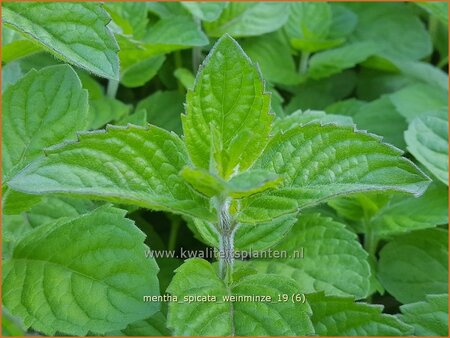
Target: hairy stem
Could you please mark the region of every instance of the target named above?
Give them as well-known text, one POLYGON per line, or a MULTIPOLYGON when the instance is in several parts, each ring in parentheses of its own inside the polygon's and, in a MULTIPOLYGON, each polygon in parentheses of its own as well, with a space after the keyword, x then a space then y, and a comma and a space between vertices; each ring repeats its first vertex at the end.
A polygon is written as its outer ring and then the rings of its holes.
POLYGON ((234 241, 235 225, 229 213, 229 208, 230 200, 224 200, 219 203, 218 210, 218 217, 219 221, 218 225, 219 235, 219 266, 220 276, 228 285, 232 282, 232 278, 234 259, 234 241))
POLYGON ((107 89, 107 96, 113 98, 116 96, 119 84, 119 81, 110 79, 108 82, 107 89))

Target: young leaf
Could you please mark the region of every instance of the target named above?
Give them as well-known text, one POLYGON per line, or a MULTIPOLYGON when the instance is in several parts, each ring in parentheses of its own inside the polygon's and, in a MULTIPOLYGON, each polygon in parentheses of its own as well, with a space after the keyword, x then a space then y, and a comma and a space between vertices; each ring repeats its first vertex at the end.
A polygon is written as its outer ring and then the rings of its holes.
POLYGON ((11 85, 16 83, 23 75, 20 65, 18 62, 13 62, 8 64, 7 64, 2 67, 1 75, 2 79, 2 93, 4 92, 7 87, 11 85))
POLYGON ((441 181, 448 185, 448 114, 447 109, 424 116, 420 116, 414 119, 405 133, 405 140, 408 147, 408 151, 412 154, 436 176, 441 181))
POLYGON ((391 146, 381 143, 379 137, 354 130, 347 126, 309 124, 291 129, 272 138, 262 155, 255 164, 253 168, 270 170, 284 178, 282 187, 272 192, 258 195, 242 200, 241 211, 238 219, 244 223, 251 223, 262 222, 315 205, 337 196, 352 193, 384 190, 405 192, 417 195, 421 195, 429 183, 429 179, 410 161, 400 156, 401 151, 391 146))
POLYGON ((113 98, 106 96, 104 96, 98 99, 90 100, 89 105, 89 113, 86 120, 87 124, 87 130, 93 130, 102 128, 108 123, 119 120, 129 113, 131 106, 113 98))
POLYGON ((159 303, 143 303, 142 296, 160 294, 157 277, 158 268, 154 260, 146 258, 143 253, 146 247, 143 243, 145 236, 129 220, 125 219, 123 210, 105 206, 83 216, 59 220, 37 228, 24 237, 14 249, 12 257, 3 262, 3 303, 13 314, 22 317, 25 325, 48 335, 53 335, 57 332, 73 335, 85 335, 90 331, 97 334, 103 334, 111 330, 119 330, 125 328, 131 322, 146 318, 158 310, 159 303))
POLYGON ((45 68, 38 71, 32 70, 15 84, 8 87, 3 96, 2 105, 3 115, 2 124, 3 128, 2 149, 3 153, 2 160, 3 177, 7 179, 34 159, 43 154, 44 148, 69 138, 75 138, 75 131, 84 129, 88 107, 86 91, 82 89, 80 80, 70 66, 64 65, 58 65, 45 68))
POLYGON ((195 88, 187 93, 187 101, 186 114, 182 115, 183 128, 187 147, 190 157, 195 165, 204 169, 217 171, 218 175, 227 179, 234 173, 243 171, 251 166, 261 153, 267 143, 273 117, 269 112, 270 108, 270 95, 264 92, 264 85, 260 74, 257 68, 248 58, 236 42, 230 36, 226 35, 216 43, 205 61, 200 72, 197 76, 195 88), (213 156, 218 167, 212 169, 210 163, 213 156))
POLYGON ((411 327, 403 323, 394 316, 382 313, 383 306, 354 302, 353 298, 333 297, 326 297, 321 293, 308 295, 307 298, 313 311, 312 321, 317 334, 321 336, 397 336, 410 335, 412 331, 411 327))
POLYGON ((425 301, 403 305, 399 308, 403 314, 398 317, 406 323, 414 327, 414 335, 421 336, 447 336, 448 332, 448 294, 440 294, 438 295, 425 295, 425 301))
POLYGON ((207 197, 211 197, 218 196, 222 194, 226 191, 226 182, 219 178, 211 174, 206 170, 193 168, 186 166, 181 170, 180 174, 193 188, 207 197))
POLYGON ((282 27, 287 20, 289 12, 287 3, 253 2, 244 2, 238 3, 230 2, 226 8, 222 12, 219 18, 212 22, 208 22, 204 23, 204 27, 208 35, 212 37, 220 37, 225 34, 229 34, 236 38, 241 37, 261 35, 262 34, 272 32, 282 27))
POLYGON ((12 2, 2 4, 2 18, 4 22, 16 29, 32 40, 38 43, 55 56, 63 60, 85 69, 99 76, 119 80, 118 46, 112 34, 106 26, 111 19, 99 3, 41 3, 12 2))
POLYGON ((151 57, 145 59, 140 62, 135 63, 128 67, 123 70, 121 74, 121 78, 120 82, 125 86, 131 88, 143 86, 155 76, 165 60, 165 55, 158 55, 151 57))
POLYGON ((227 286, 217 275, 216 271, 207 261, 200 259, 190 259, 176 270, 176 274, 168 289, 169 293, 178 297, 179 301, 169 303, 168 326, 173 329, 174 335, 234 335, 238 336, 255 335, 259 336, 282 335, 306 335, 314 333, 309 319, 310 309, 307 303, 278 302, 279 294, 291 294, 299 292, 295 282, 287 278, 274 275, 247 274, 227 286), (241 301, 224 301, 224 297, 231 296, 271 296, 273 301, 267 302, 241 301), (189 303, 184 300, 184 296, 208 296, 206 295, 217 296, 216 301, 200 301, 189 303))
POLYGON ((403 304, 424 300, 426 294, 431 294, 446 293, 448 289, 448 270, 447 266, 448 254, 448 231, 436 228, 436 229, 421 230, 397 237, 383 248, 380 253, 380 258, 378 264, 378 278, 387 291, 403 304))
POLYGON ((238 199, 256 194, 277 187, 282 181, 280 177, 267 170, 262 170, 249 170, 243 173, 237 175, 231 178, 227 183, 227 188, 231 197, 238 199))
POLYGON ((126 128, 110 126, 107 130, 80 134, 78 142, 60 145, 48 150, 47 157, 38 160, 26 168, 10 182, 10 186, 16 190, 33 194, 56 193, 128 204, 156 210, 164 210, 193 216, 205 219, 214 220, 205 200, 190 190, 178 173, 188 162, 187 154, 180 138, 174 134, 153 126, 145 128, 131 125, 126 128))
POLYGON ((358 242, 355 234, 345 229, 343 224, 335 222, 329 218, 323 217, 318 214, 303 214, 284 239, 271 250, 287 251, 288 256, 274 260, 253 260, 249 262, 249 267, 265 273, 275 274, 293 278, 305 293, 324 291, 328 295, 335 295, 342 296, 353 295, 359 299, 367 296, 369 289, 369 281, 370 271, 366 253, 358 242), (299 256, 300 249, 306 253, 304 257, 299 256))

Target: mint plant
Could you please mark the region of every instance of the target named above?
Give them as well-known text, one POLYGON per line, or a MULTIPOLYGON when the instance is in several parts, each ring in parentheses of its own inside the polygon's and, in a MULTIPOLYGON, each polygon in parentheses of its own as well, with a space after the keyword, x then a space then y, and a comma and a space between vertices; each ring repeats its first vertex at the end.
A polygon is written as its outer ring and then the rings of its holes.
POLYGON ((188 335, 260 336, 317 335, 446 335, 448 298, 447 163, 447 87, 439 68, 419 60, 431 53, 433 42, 415 12, 426 13, 434 26, 448 24, 441 5, 418 4, 415 11, 403 4, 260 3, 6 3, 2 5, 6 59, 3 71, 2 208, 2 276, 3 332, 9 334, 41 333, 45 335, 188 335), (398 8, 402 22, 417 34, 401 43, 390 33, 382 41, 377 34, 399 24, 390 11, 398 8), (206 246, 214 250, 214 257, 170 257, 177 248, 206 246), (350 72, 358 72, 359 88, 345 94, 350 72), (409 55, 408 42, 417 46, 409 55), (257 255, 274 252, 285 256, 257 255), (153 255, 160 250, 168 256, 153 255), (248 252, 255 255, 241 259, 248 252))

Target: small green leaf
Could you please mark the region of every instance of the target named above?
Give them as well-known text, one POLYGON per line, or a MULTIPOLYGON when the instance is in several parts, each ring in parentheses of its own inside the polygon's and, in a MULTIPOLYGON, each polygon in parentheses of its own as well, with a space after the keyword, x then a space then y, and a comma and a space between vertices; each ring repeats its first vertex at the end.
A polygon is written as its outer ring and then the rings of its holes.
POLYGON ((403 314, 398 317, 406 323, 414 327, 414 335, 421 336, 447 336, 448 332, 448 294, 440 294, 438 295, 425 295, 425 301, 403 305, 399 308, 403 314))
POLYGON ((124 103, 111 97, 103 96, 102 98, 90 100, 89 105, 89 112, 87 118, 87 129, 92 130, 102 128, 108 123, 119 120, 128 114, 131 108, 131 106, 124 103))
POLYGON ((174 75, 182 84, 186 89, 191 90, 193 89, 195 81, 195 78, 191 71, 185 68, 179 68, 175 70, 174 75))
POLYGON ((219 178, 211 174, 205 169, 197 169, 186 166, 181 170, 180 174, 193 188, 207 197, 211 197, 216 196, 223 194, 226 190, 226 182, 219 178))
POLYGON ((356 42, 358 43, 347 44, 341 47, 317 53, 313 55, 309 61, 308 75, 314 79, 318 79, 331 76, 330 75, 339 73, 345 69, 351 68, 367 59, 370 56, 374 54, 377 50, 377 46, 371 42, 356 42))
POLYGON ((282 27, 287 20, 289 12, 287 3, 253 2, 242 2, 238 3, 230 2, 226 8, 222 12, 219 18, 212 22, 205 22, 204 27, 208 35, 212 37, 220 37, 225 34, 229 34, 236 38, 250 36, 254 36, 272 32, 282 27))
POLYGON ((361 107, 359 111, 353 116, 356 126, 360 129, 367 130, 375 134, 382 136, 384 141, 392 144, 401 149, 406 149, 406 144, 402 133, 407 129, 407 124, 405 118, 397 112, 395 107, 387 96, 383 96, 380 98, 368 103, 361 107))
POLYGON ((394 147, 381 143, 379 138, 373 135, 353 130, 353 127, 329 125, 308 124, 275 135, 268 144, 263 154, 252 168, 270 170, 284 178, 283 185, 272 192, 261 194, 242 200, 239 220, 244 223, 266 222, 278 217, 315 205, 337 196, 351 193, 386 190, 391 191, 400 191, 420 196, 429 184, 429 179, 410 161, 400 156, 402 152, 394 147))
POLYGON ((133 124, 139 126, 146 126, 147 124, 147 113, 146 109, 141 109, 129 115, 125 116, 115 124, 118 125, 122 125, 133 124))
POLYGON ((408 147, 408 151, 415 156, 417 160, 427 167, 438 179, 448 185, 448 114, 447 109, 429 115, 421 116, 414 119, 405 133, 405 139, 408 147))
POLYGON ((286 85, 294 85, 300 82, 300 78, 295 67, 294 59, 291 54, 290 47, 280 31, 272 33, 246 39, 242 41, 241 45, 250 58, 260 66, 264 77, 268 81, 275 83, 286 85))
POLYGON ((149 57, 126 68, 122 70, 120 83, 127 87, 131 88, 143 86, 155 76, 165 60, 165 55, 159 55, 157 56, 149 57))
POLYGON ((10 186, 16 190, 34 194, 58 193, 68 195, 134 205, 155 210, 164 210, 193 216, 205 219, 214 220, 207 206, 207 201, 192 191, 178 174, 183 167, 188 163, 187 154, 182 140, 174 134, 153 126, 145 128, 131 125, 127 128, 111 126, 106 130, 79 134, 79 142, 63 144, 47 150, 47 157, 38 160, 26 168, 10 182, 10 186))
POLYGON ((417 2, 416 4, 437 18, 444 24, 448 27, 448 3, 446 2, 427 2, 421 1, 423 2, 417 2))
POLYGON ((275 259, 253 260, 249 262, 248 266, 261 272, 275 274, 293 278, 305 293, 324 291, 328 295, 353 295, 359 299, 368 296, 370 270, 367 258, 367 254, 360 245, 355 234, 345 229, 344 225, 334 221, 330 218, 323 217, 318 214, 309 215, 304 213, 283 240, 271 249, 281 252, 287 252, 288 257, 283 257, 275 259), (305 253, 303 257, 301 252, 305 253))
POLYGON ((405 235, 399 236, 389 243, 381 250, 378 265, 378 277, 384 288, 399 301, 405 304, 425 300, 425 294, 433 294, 446 293, 448 289, 448 269, 447 265, 448 255, 448 231, 437 228, 435 229, 419 230, 405 235))
POLYGON ((174 131, 178 134, 182 133, 181 121, 180 114, 184 111, 183 102, 184 98, 179 91, 157 91, 139 102, 136 107, 136 111, 147 109, 147 114, 148 122, 155 125, 170 131, 174 131))
POLYGON ((251 62, 236 42, 230 36, 226 35, 215 44, 197 77, 194 89, 187 94, 187 101, 186 114, 182 115, 183 127, 187 149, 194 164, 198 167, 217 172, 219 176, 228 179, 233 173, 241 172, 250 167, 259 156, 267 143, 273 117, 270 113, 270 94, 264 92, 264 85, 257 67, 251 62), (213 155, 216 167, 210 168, 210 159, 213 155))
POLYGON ((159 295, 158 281, 156 276, 158 268, 154 260, 145 257, 144 234, 137 229, 130 220, 125 219, 123 210, 105 206, 83 216, 60 220, 37 228, 23 237, 14 249, 12 257, 3 262, 3 303, 13 314, 21 317, 26 327, 30 327, 47 335, 53 335, 57 332, 73 335, 86 335, 89 331, 98 334, 125 328, 131 322, 146 318, 156 312, 159 307, 159 303, 146 303, 141 300, 144 295, 159 295))
POLYGON ((111 19, 99 3, 36 3, 16 2, 2 4, 2 18, 4 22, 16 29, 32 40, 38 43, 55 56, 63 60, 85 69, 99 76, 119 80, 118 46, 112 34, 106 26, 111 19))
POLYGON ((282 181, 280 177, 266 170, 256 169, 258 170, 249 170, 233 177, 227 183, 227 187, 230 196, 237 199, 249 196, 277 187, 282 181))
POLYGON ((16 83, 23 75, 20 65, 18 62, 12 62, 2 67, 1 75, 2 79, 2 94, 6 88, 11 85, 16 83))
POLYGON ((394 316, 382 313, 383 306, 356 302, 352 298, 334 297, 325 297, 322 293, 308 295, 307 298, 313 311, 312 320, 317 334, 321 336, 397 336, 410 335, 412 331, 411 327, 403 323, 394 316))
POLYGON ((168 324, 176 336, 187 335, 234 335, 239 336, 254 335, 259 336, 282 335, 308 335, 313 333, 313 328, 309 319, 310 311, 308 304, 287 302, 278 302, 279 294, 294 294, 300 291, 292 279, 274 275, 244 274, 229 287, 218 277, 216 271, 207 261, 200 259, 190 259, 177 269, 174 277, 168 289, 169 293, 177 296, 179 301, 169 303, 168 324), (271 296, 273 300, 269 302, 241 301, 224 301, 224 297, 230 296, 271 296), (206 296, 208 295, 217 297, 216 301, 200 301, 189 303, 183 298, 187 296, 206 296))
POLYGON ((222 12, 229 4, 225 2, 180 2, 184 7, 196 17, 204 21, 210 22, 216 20, 220 16, 222 12))

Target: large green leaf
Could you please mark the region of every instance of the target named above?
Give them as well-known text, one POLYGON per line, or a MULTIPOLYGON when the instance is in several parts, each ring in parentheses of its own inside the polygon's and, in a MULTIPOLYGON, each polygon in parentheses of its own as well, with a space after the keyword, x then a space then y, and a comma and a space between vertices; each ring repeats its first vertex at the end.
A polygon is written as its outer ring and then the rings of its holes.
POLYGON ((47 157, 39 159, 25 169, 10 182, 11 187, 19 191, 35 194, 56 193, 135 205, 149 209, 170 211, 212 220, 212 215, 207 206, 207 202, 192 191, 178 174, 188 160, 182 140, 174 134, 153 126, 141 127, 131 125, 126 127, 109 126, 106 130, 79 134, 79 141, 58 146, 47 150, 47 157))
POLYGON ((262 272, 275 274, 293 278, 298 284, 302 292, 308 293, 322 291, 329 295, 353 295, 360 299, 368 295, 370 270, 367 258, 367 254, 360 245, 355 234, 345 229, 344 225, 317 214, 303 214, 283 240, 271 250, 282 252, 287 252, 287 256, 275 259, 253 260, 248 263, 250 267, 262 272), (300 255, 304 251, 304 256, 300 255))
POLYGON ((112 34, 106 26, 111 19, 99 3, 29 2, 11 2, 2 4, 2 16, 3 22, 13 27, 41 45, 52 54, 63 60, 85 69, 99 76, 119 80, 118 46, 112 34))
POLYGON ((86 335, 89 331, 98 334, 102 334, 111 330, 124 328, 131 322, 149 317, 160 308, 158 303, 146 303, 142 301, 144 295, 159 295, 159 287, 156 275, 158 268, 154 260, 146 258, 143 254, 146 247, 143 243, 145 236, 133 224, 130 220, 125 219, 123 210, 105 206, 83 216, 60 220, 37 228, 24 237, 14 249, 12 257, 3 262, 3 303, 13 314, 21 317, 25 325, 48 335, 53 335, 57 332, 73 335, 86 335))
POLYGON ((405 140, 407 144, 409 152, 415 156, 417 160, 427 167, 438 179, 448 185, 448 122, 447 109, 428 115, 420 116, 414 119, 405 133, 405 140))
POLYGON ((421 230, 397 237, 386 245, 381 251, 378 266, 378 276, 380 281, 387 291, 403 304, 424 300, 426 294, 431 294, 446 293, 448 289, 448 231, 437 228, 433 229, 421 230))
POLYGON ((124 329, 119 331, 108 332, 107 335, 110 336, 146 336, 168 336, 172 335, 166 326, 166 318, 161 312, 157 312, 152 316, 144 320, 137 321, 130 324, 124 329))
POLYGON ((7 179, 34 159, 43 154, 44 148, 66 139, 75 138, 75 132, 84 128, 88 108, 86 91, 82 89, 80 80, 70 66, 64 65, 58 65, 45 68, 39 71, 31 71, 16 83, 7 88, 2 99, 2 124, 3 128, 2 149, 2 165, 3 177, 7 179))
POLYGON ((413 84, 415 85, 408 86, 394 93, 389 96, 392 102, 400 114, 402 115, 410 122, 417 117, 431 112, 436 110, 443 109, 447 110, 448 104, 448 89, 447 91, 439 87, 427 84, 413 84))
POLYGON ((279 189, 242 200, 241 209, 238 219, 245 223, 255 223, 265 221, 315 205, 337 196, 351 193, 383 190, 398 191, 419 195, 423 192, 429 183, 429 179, 410 161, 400 156, 402 152, 394 147, 381 143, 379 137, 355 130, 349 126, 320 125, 314 123, 293 128, 272 138, 262 155, 255 164, 253 168, 270 170, 284 178, 284 183, 279 189))
POLYGON ((401 336, 411 334, 413 330, 409 326, 404 324, 394 316, 382 313, 383 307, 379 305, 375 305, 364 303, 356 303, 352 298, 332 297, 327 297, 320 293, 308 295, 307 298, 313 311, 312 321, 317 334, 321 336, 401 336))
POLYGON ((400 315, 401 320, 414 327, 414 334, 418 336, 448 336, 448 294, 440 294, 438 295, 426 295, 425 301, 403 305, 400 308, 402 315, 400 315))
POLYGON ((187 93, 187 101, 186 114, 182 115, 183 127, 187 149, 194 165, 215 172, 226 180, 231 174, 248 169, 259 156, 267 143, 273 117, 270 113, 270 94, 264 92, 264 84, 257 68, 248 58, 237 43, 230 36, 225 35, 215 45, 204 63, 200 72, 197 76, 195 88, 187 93), (210 164, 215 161, 215 168, 210 164))
POLYGON ((290 279, 275 275, 247 274, 238 277, 229 287, 218 277, 212 265, 203 259, 190 259, 177 269, 175 276, 168 288, 169 293, 178 297, 178 302, 169 303, 168 326, 173 329, 174 335, 234 335, 239 336, 254 335, 259 336, 282 335, 306 335, 314 333, 309 319, 310 309, 307 303, 297 302, 280 302, 278 296, 284 294, 291 295, 299 292, 295 282, 290 279), (246 296, 250 298, 254 296, 271 296, 273 301, 228 301, 223 298, 229 296, 246 296), (217 300, 186 302, 185 296, 206 296, 215 296, 217 300))
POLYGON ((350 5, 358 16, 358 24, 352 36, 352 41, 371 41, 375 43, 379 49, 378 55, 387 58, 415 61, 423 58, 432 52, 432 45, 430 37, 423 24, 407 4, 401 3, 354 3, 350 5))
POLYGON ((204 23, 204 27, 208 35, 212 37, 219 37, 227 33, 235 37, 239 37, 254 36, 272 32, 284 25, 289 15, 288 4, 284 3, 256 2, 230 2, 226 8, 222 12, 219 18, 212 22, 208 22, 204 23))

